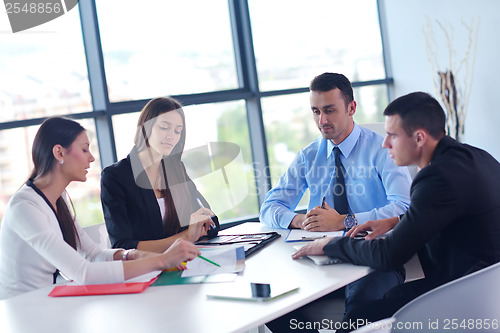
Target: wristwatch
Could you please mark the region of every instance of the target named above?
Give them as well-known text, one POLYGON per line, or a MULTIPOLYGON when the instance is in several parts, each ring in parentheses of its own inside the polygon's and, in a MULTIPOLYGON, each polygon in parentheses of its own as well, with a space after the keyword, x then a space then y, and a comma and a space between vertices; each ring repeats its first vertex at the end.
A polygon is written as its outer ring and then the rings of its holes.
POLYGON ((346 229, 348 230, 355 226, 357 223, 357 221, 354 215, 352 214, 347 214, 347 215, 344 220, 344 224, 346 229))

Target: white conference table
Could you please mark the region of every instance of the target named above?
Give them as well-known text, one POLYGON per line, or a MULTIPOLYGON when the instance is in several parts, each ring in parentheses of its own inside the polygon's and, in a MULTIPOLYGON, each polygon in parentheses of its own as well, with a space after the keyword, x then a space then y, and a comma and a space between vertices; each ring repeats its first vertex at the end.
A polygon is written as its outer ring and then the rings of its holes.
POLYGON ((289 231, 267 228, 259 223, 246 223, 225 230, 220 234, 252 233, 257 232, 277 231, 283 236, 247 258, 244 272, 239 273, 238 280, 275 284, 292 283, 300 287, 299 291, 268 302, 253 302, 207 299, 206 294, 214 288, 220 287, 220 283, 159 286, 150 287, 140 294, 72 297, 47 297, 48 293, 52 290, 52 286, 0 301, 0 333, 59 332, 72 333, 121 332, 187 332, 191 333, 210 332, 244 332, 249 331, 342 287, 372 272, 371 268, 344 264, 317 266, 308 259, 291 260, 291 254, 295 252, 293 245, 298 243, 286 243, 285 238, 289 231))

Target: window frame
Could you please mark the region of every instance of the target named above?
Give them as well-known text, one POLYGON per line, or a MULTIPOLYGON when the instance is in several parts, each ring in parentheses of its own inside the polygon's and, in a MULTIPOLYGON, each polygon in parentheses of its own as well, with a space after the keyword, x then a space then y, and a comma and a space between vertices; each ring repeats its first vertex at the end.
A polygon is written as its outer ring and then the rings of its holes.
MULTIPOLYGON (((309 92, 308 87, 301 87, 290 89, 267 91, 260 91, 254 51, 248 1, 244 0, 228 0, 229 9, 237 76, 239 88, 230 90, 216 91, 205 93, 171 96, 182 102, 186 106, 194 104, 202 104, 240 100, 245 101, 256 184, 259 208, 263 202, 266 194, 271 187, 271 176, 268 171, 269 161, 262 113, 261 98, 266 97, 309 92)), ((96 132, 102 169, 117 161, 117 155, 112 122, 113 115, 135 112, 141 109, 150 99, 110 103, 107 87, 106 77, 95 0, 79 1, 78 9, 80 13, 81 24, 93 110, 86 112, 60 115, 75 119, 94 119, 96 128, 96 132)), ((387 32, 385 16, 383 9, 383 0, 376 0, 381 34, 382 52, 385 74, 385 78, 370 81, 352 82, 352 87, 383 85, 387 87, 388 101, 392 100, 394 82, 388 56, 387 32)), ((0 131, 15 128, 41 124, 45 118, 30 118, 32 119, 9 121, 0 123, 0 131)), ((258 218, 243 219, 238 222, 258 221, 258 218)), ((236 221, 232 221, 227 225, 232 225, 236 221)))

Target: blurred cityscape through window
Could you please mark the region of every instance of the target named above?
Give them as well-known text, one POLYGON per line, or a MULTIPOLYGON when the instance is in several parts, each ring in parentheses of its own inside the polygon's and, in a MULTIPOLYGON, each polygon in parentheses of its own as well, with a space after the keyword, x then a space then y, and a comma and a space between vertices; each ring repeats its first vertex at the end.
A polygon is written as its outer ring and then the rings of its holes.
MULTIPOLYGON (((0 13, 0 157, 0 220, 10 197, 26 180, 32 168, 31 147, 35 133, 44 118, 56 115, 75 117, 87 129, 95 158, 85 183, 72 183, 67 190, 74 204, 78 220, 83 225, 103 223, 100 195, 100 175, 102 168, 127 156, 132 148, 138 113, 149 99, 160 96, 174 96, 185 104, 187 136, 184 160, 188 173, 223 223, 256 217, 265 194, 257 183, 275 184, 299 150, 320 135, 312 119, 307 88, 313 77, 324 72, 341 72, 355 84, 355 98, 358 104, 355 121, 359 124, 383 121, 382 111, 387 103, 387 92, 390 78, 386 77, 377 5, 377 0, 267 0, 218 0, 168 1, 96 0, 94 5, 82 4, 53 21, 19 33, 9 33, 6 13, 0 13), (206 148, 213 156, 209 172, 201 170, 195 152, 206 148), (101 39, 93 46, 84 46, 85 35, 89 30, 101 39), (89 68, 103 68, 103 73, 89 72, 89 68), (259 141, 261 132, 265 133, 266 142, 259 141)), ((304 206, 308 199, 307 193, 299 206, 304 206)))

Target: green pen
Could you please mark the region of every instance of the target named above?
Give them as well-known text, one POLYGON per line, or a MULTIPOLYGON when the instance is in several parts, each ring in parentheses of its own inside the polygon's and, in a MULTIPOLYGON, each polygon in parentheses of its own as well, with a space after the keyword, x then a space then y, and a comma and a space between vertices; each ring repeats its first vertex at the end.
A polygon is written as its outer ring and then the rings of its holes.
POLYGON ((220 265, 200 255, 198 255, 196 256, 216 266, 221 267, 220 265))

